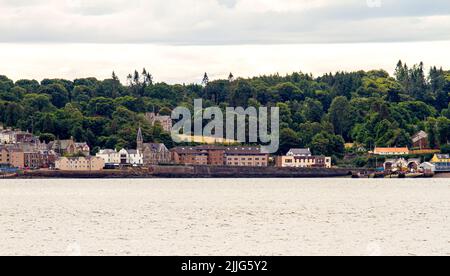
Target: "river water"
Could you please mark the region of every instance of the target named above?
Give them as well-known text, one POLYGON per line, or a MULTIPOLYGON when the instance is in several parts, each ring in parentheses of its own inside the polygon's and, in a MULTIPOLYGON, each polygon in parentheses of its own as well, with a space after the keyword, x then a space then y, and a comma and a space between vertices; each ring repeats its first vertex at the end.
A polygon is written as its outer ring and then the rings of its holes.
POLYGON ((0 255, 450 255, 450 179, 434 179, 415 180, 399 179, 395 180, 331 179, 218 179, 72 180, 0 180, 0 255))

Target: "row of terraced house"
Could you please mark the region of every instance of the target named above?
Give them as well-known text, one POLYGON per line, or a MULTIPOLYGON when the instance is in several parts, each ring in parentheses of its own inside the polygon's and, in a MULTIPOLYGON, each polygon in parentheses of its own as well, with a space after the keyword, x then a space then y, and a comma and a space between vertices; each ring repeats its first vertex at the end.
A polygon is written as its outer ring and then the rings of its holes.
POLYGON ((70 171, 87 171, 100 170, 104 168, 122 166, 142 166, 172 164, 181 165, 224 166, 267 167, 270 163, 280 167, 296 167, 301 168, 310 167, 331 168, 331 158, 323 156, 312 156, 310 149, 293 149, 285 156, 273 158, 268 154, 263 152, 259 146, 218 146, 208 145, 188 147, 176 147, 169 150, 163 143, 144 143, 142 129, 137 130, 137 149, 101 149, 96 156, 90 156, 90 146, 86 143, 76 143, 74 139, 58 140, 47 143, 40 142, 38 138, 29 133, 18 130, 0 128, 0 164, 21 168, 37 169, 46 168, 70 171))
POLYGON ((0 126, 0 164, 3 166, 8 166, 22 169, 25 168, 36 168, 49 167, 53 165, 56 159, 56 155, 53 151, 48 149, 48 145, 40 142, 39 138, 26 131, 17 130, 0 126))
POLYGON ((224 166, 237 166, 260 167, 264 167, 268 166, 269 160, 269 155, 262 152, 260 147, 242 146, 215 146, 205 145, 207 146, 187 147, 177 147, 172 149, 171 152, 173 163, 187 165, 201 165, 224 166))
POLYGON ((220 146, 212 145, 190 146, 181 146, 173 148, 169 150, 164 144, 158 143, 144 143, 142 129, 138 129, 136 141, 137 149, 102 149, 97 153, 97 157, 102 158, 106 166, 110 168, 121 166, 142 166, 171 164, 180 165, 215 166, 265 167, 269 166, 271 159, 273 164, 280 167, 290 167, 305 168, 310 167, 327 168, 331 168, 331 158, 323 156, 313 156, 309 149, 293 149, 284 157, 278 157, 274 159, 267 153, 263 152, 261 148, 256 146, 220 146))
POLYGON ((79 143, 75 142, 73 138, 65 140, 57 140, 49 143, 41 142, 39 138, 26 131, 9 128, 5 128, 0 125, 0 165, 3 167, 12 167, 20 169, 31 169, 54 168, 71 169, 76 168, 80 170, 84 170, 92 167, 90 163, 98 161, 89 156, 90 152, 90 148, 85 142, 79 143), (74 168, 65 165, 75 163, 74 168), (88 164, 86 165, 78 165, 80 164, 88 164))

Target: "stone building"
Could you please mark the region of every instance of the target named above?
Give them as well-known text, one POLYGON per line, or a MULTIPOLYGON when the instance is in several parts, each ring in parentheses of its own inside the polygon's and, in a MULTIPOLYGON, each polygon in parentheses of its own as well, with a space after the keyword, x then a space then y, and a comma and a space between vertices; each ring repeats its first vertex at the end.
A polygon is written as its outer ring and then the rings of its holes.
POLYGON ((245 147, 239 146, 241 147, 225 147, 225 158, 227 166, 234 166, 255 167, 268 167, 269 155, 262 152, 260 147, 245 147))
POLYGON ((24 151, 19 148, 11 146, 0 146, 0 163, 2 164, 6 164, 16 168, 24 168, 25 164, 24 155, 24 151))
POLYGON ((55 163, 55 169, 63 171, 100 171, 104 169, 105 163, 103 159, 98 157, 87 156, 89 157, 60 157, 55 163))
POLYGON ((412 138, 413 148, 418 149, 427 149, 429 145, 428 136, 427 132, 421 131, 412 136, 412 138))
POLYGON ((50 150, 40 150, 39 153, 40 153, 41 163, 41 168, 53 168, 55 167, 55 163, 58 157, 56 153, 54 151, 50 150))
POLYGON ((263 153, 259 147, 250 147, 236 146, 232 147, 214 146, 198 146, 196 147, 177 147, 171 150, 172 155, 172 159, 175 164, 191 165, 230 166, 262 167, 268 167, 269 154, 263 153))
POLYGON ((27 131, 18 130, 14 130, 11 128, 6 128, 6 129, 1 126, 0 127, 0 144, 8 144, 29 143, 39 143, 39 137, 37 137, 27 131))
POLYGON ((201 145, 203 146, 191 147, 177 147, 171 150, 172 158, 175 164, 195 165, 203 165, 222 166, 226 164, 225 153, 225 147, 210 145, 201 145))
POLYGON ((149 121, 152 126, 153 126, 157 123, 159 123, 163 129, 163 130, 167 132, 171 132, 172 128, 172 121, 171 116, 161 116, 161 115, 157 113, 151 112, 152 113, 147 113, 145 114, 145 118, 149 121))
POLYGON ((192 147, 177 147, 172 149, 171 148, 172 160, 175 164, 188 165, 208 165, 208 151, 196 149, 192 147))
POLYGON ((68 155, 72 155, 76 153, 76 148, 75 143, 72 138, 67 140, 59 140, 53 141, 48 144, 48 150, 52 150, 61 156, 68 155))
POLYGON ((65 140, 59 140, 53 141, 49 143, 47 149, 55 152, 59 155, 61 156, 68 155, 73 155, 80 154, 85 156, 89 156, 90 152, 90 147, 84 142, 80 143, 76 143, 71 137, 71 139, 65 140))
POLYGON ((75 143, 75 150, 76 152, 81 154, 85 156, 89 156, 90 154, 90 148, 86 142, 81 142, 83 143, 75 143))
POLYGON ((43 161, 39 145, 36 141, 36 143, 24 143, 16 144, 17 147, 21 149, 24 153, 24 167, 30 169, 38 169, 42 167, 43 161))
POLYGON ((144 141, 141 128, 139 128, 137 136, 137 150, 143 154, 143 164, 147 166, 149 165, 166 164, 171 163, 171 153, 164 144, 160 143, 144 143, 144 141))
POLYGON ((27 152, 24 152, 24 167, 30 169, 38 169, 42 167, 42 157, 39 151, 31 151, 27 152))
POLYGON ((14 135, 15 136, 14 141, 14 143, 34 143, 40 140, 36 137, 30 133, 28 132, 20 131, 16 131, 14 135))

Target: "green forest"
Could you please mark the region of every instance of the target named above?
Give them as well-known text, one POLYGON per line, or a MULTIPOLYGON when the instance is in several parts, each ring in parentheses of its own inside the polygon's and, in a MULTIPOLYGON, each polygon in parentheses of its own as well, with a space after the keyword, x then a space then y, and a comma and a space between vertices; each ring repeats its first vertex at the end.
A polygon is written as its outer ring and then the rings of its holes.
POLYGON ((411 136, 422 129, 429 134, 431 148, 441 147, 443 151, 448 151, 450 136, 450 72, 436 67, 424 68, 423 63, 409 66, 399 61, 393 77, 383 70, 331 73, 316 77, 301 72, 282 76, 278 74, 248 78, 235 78, 231 72, 228 79, 210 80, 205 73, 202 84, 177 84, 155 83, 151 74, 145 70, 129 74, 124 84, 113 72, 110 79, 100 80, 89 78, 70 80, 61 79, 25 80, 14 81, 5 76, 0 76, 0 122, 5 126, 32 131, 44 141, 73 137, 78 141, 87 141, 94 153, 101 148, 134 148, 137 129, 141 125, 146 141, 163 142, 170 148, 174 146, 169 134, 164 132, 160 126, 151 127, 144 118, 144 112, 157 112, 168 115, 177 106, 193 107, 193 99, 204 98, 204 107, 213 106, 279 106, 281 121, 280 140, 280 153, 285 153, 292 147, 310 147, 314 154, 325 154, 339 159, 345 155, 344 143, 354 143, 369 150, 377 146, 411 146, 411 136))

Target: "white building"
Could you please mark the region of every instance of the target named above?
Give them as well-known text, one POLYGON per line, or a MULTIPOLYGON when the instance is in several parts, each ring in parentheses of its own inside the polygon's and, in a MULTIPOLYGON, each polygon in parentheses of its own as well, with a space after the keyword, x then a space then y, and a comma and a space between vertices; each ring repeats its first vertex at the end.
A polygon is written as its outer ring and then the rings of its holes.
POLYGON ((144 164, 143 159, 144 158, 143 153, 142 153, 138 150, 128 150, 128 156, 129 164, 134 165, 142 165, 144 164))
POLYGON ((15 143, 15 132, 11 130, 7 129, 0 129, 0 144, 10 144, 15 143))
POLYGON ((277 158, 277 162, 276 163, 277 167, 284 167, 284 168, 288 167, 293 168, 331 168, 332 166, 332 162, 331 157, 319 156, 282 156, 277 158))
POLYGON ((436 170, 436 166, 435 165, 428 162, 426 162, 422 163, 419 167, 421 169, 426 172, 433 172, 433 174, 436 170))
POLYGON ((6 128, 6 129, 2 126, 0 126, 0 144, 6 144, 27 143, 40 143, 39 138, 28 132, 29 131, 14 130, 11 128, 6 128))
POLYGON ((100 150, 99 153, 96 154, 96 156, 101 158, 104 160, 105 164, 119 164, 120 162, 119 154, 118 154, 116 150, 108 149, 103 149, 105 150, 100 150))
POLYGON ((105 162, 105 164, 114 165, 143 165, 143 153, 142 153, 138 150, 131 150, 121 149, 118 153, 116 150, 106 149, 104 150, 100 150, 100 152, 95 156, 102 158, 105 162))
POLYGON ((123 149, 121 149, 118 153, 119 159, 119 163, 115 163, 118 164, 125 165, 130 164, 129 159, 129 154, 127 150, 123 149))
POLYGON ((332 158, 323 156, 312 156, 311 150, 309 149, 292 148, 294 149, 290 149, 286 156, 281 156, 276 159, 276 166, 280 167, 303 168, 332 168, 332 158))

